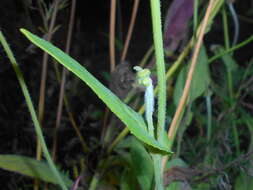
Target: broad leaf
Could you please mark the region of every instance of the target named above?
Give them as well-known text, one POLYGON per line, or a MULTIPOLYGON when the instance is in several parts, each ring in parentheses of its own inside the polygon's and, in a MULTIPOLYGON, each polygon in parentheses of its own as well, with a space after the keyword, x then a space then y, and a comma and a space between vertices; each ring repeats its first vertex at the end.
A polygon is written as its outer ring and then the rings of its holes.
POLYGON ((133 169, 139 183, 142 189, 143 190, 147 190, 151 189, 152 182, 153 176, 153 163, 149 153, 148 153, 144 147, 139 141, 134 138, 132 138, 131 147, 130 151, 132 163, 133 165, 133 169))
MULTIPOLYGON (((189 97, 189 102, 192 102, 199 97, 205 92, 208 87, 210 83, 210 74, 208 65, 208 61, 206 53, 204 46, 202 46, 198 59, 198 61, 193 75, 189 97)), ((180 99, 184 88, 185 82, 187 75, 187 66, 184 66, 181 70, 178 77, 176 82, 175 91, 173 95, 173 100, 175 105, 178 105, 180 99)))
POLYGON ((187 72, 186 71, 187 67, 185 65, 181 70, 177 78, 177 79, 174 92, 173 95, 173 101, 176 106, 178 105, 182 95, 185 83, 186 77, 187 72))
MULTIPOLYGON (((35 159, 23 156, 17 155, 0 155, 0 168, 10 171, 19 173, 25 175, 42 180, 49 183, 58 184, 58 180, 52 172, 47 163, 42 161, 39 161, 35 159)), ((70 187, 73 183, 73 181, 66 176, 62 173, 61 172, 61 176, 67 186, 70 187)))
POLYGON ((140 115, 128 106, 121 101, 120 99, 101 83, 82 66, 76 61, 58 48, 54 46, 48 42, 34 35, 25 29, 21 29, 21 32, 32 42, 39 47, 45 51, 53 57, 60 63, 86 83, 97 95, 110 109, 114 113, 118 116, 121 121, 129 128, 130 132, 134 134, 138 138, 144 142, 152 146, 168 153, 169 153, 169 149, 165 147, 158 143, 153 137, 149 135, 146 129, 146 125, 141 115, 140 115))
POLYGON ((194 73, 191 86, 190 95, 190 102, 192 102, 199 97, 205 92, 209 85, 211 80, 210 79, 210 73, 209 69, 208 60, 205 48, 206 47, 202 46, 199 54, 196 67, 194 73))

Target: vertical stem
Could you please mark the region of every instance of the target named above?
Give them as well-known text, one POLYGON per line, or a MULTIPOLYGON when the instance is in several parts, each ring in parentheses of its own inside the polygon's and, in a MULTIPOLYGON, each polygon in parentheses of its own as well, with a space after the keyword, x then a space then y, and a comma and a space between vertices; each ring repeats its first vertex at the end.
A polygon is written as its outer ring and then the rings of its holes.
MULTIPOLYGON (((166 82, 165 71, 164 54, 162 36, 161 16, 160 9, 160 0, 150 0, 151 6, 152 23, 153 27, 153 34, 155 51, 156 61, 157 70, 158 84, 158 113, 157 134, 157 138, 159 142, 162 142, 162 135, 164 130, 165 122, 165 118, 166 112, 165 114, 166 104, 166 82)), ((162 163, 162 159, 161 155, 153 155, 154 167, 155 175, 156 189, 159 190, 164 190, 163 181, 162 163)))
MULTIPOLYGON (((234 103, 233 101, 234 99, 233 83, 233 79, 232 72, 230 68, 227 68, 227 77, 229 101, 229 106, 232 107, 234 103)), ((225 44, 225 48, 227 51, 230 47, 229 41, 228 24, 226 11, 224 6, 222 11, 223 21, 224 34, 225 44)), ((233 119, 231 122, 232 126, 232 131, 233 133, 236 150, 237 155, 241 154, 240 153, 240 147, 238 131, 236 127, 236 124, 233 119)), ((235 116, 234 112, 233 114, 232 112, 231 117, 234 118, 235 116)), ((229 4, 231 4, 230 2, 229 4)), ((234 41, 233 43, 235 43, 234 41)))
MULTIPOLYGON (((47 75, 48 55, 45 51, 43 54, 42 67, 41 77, 40 88, 39 98, 38 109, 38 119, 41 126, 43 126, 44 113, 45 107, 45 95, 46 85, 47 75)), ((52 14, 52 18, 48 29, 47 38, 48 41, 51 41, 52 36, 55 23, 57 15, 59 3, 59 0, 55 0, 54 3, 54 9, 52 14)), ((37 138, 36 154, 36 158, 37 160, 41 160, 42 152, 42 148, 40 142, 41 141, 37 138)), ((45 28, 46 26, 46 29, 48 25, 46 19, 45 20, 45 15, 42 11, 41 2, 38 2, 38 3, 40 7, 41 14, 43 18, 45 28)), ((37 179, 35 179, 34 184, 34 190, 38 190, 39 188, 39 180, 37 179)))
POLYGON ((134 0, 134 5, 133 7, 131 19, 128 31, 126 40, 124 46, 122 53, 121 60, 122 61, 124 61, 126 57, 127 52, 131 38, 133 29, 134 27, 135 22, 138 8, 139 2, 139 0, 134 0))
POLYGON ((223 26, 224 34, 225 46, 226 50, 229 49, 229 38, 228 27, 228 23, 226 11, 225 6, 223 6, 222 12, 223 26))
POLYGON ((191 62, 190 68, 188 73, 187 78, 183 92, 183 93, 178 106, 175 114, 172 121, 169 129, 168 136, 171 141, 173 141, 176 134, 178 128, 178 124, 180 121, 181 120, 180 117, 183 110, 189 94, 190 90, 191 83, 193 76, 194 71, 197 63, 197 60, 202 43, 206 28, 208 24, 208 20, 210 16, 212 8, 214 4, 215 0, 210 0, 209 3, 202 25, 201 24, 200 29, 197 41, 195 48, 195 50, 192 57, 191 62))
POLYGON ((193 30, 195 34, 197 30, 198 18, 198 8, 199 0, 194 0, 194 7, 193 22, 193 30))
POLYGON ((207 142, 210 142, 212 133, 212 111, 211 96, 211 92, 212 91, 208 90, 206 98, 207 114, 207 142))
POLYGON ((115 67, 115 28, 116 12, 116 0, 111 0, 110 17, 110 27, 109 31, 110 35, 109 40, 110 58, 110 70, 111 72, 114 71, 115 67))
POLYGON ((54 164, 46 145, 42 132, 41 127, 38 120, 28 89, 24 79, 23 73, 21 71, 11 50, 1 31, 0 32, 0 41, 3 46, 15 72, 17 77, 27 104, 32 120, 34 124, 35 130, 43 151, 45 157, 53 174, 54 174, 57 179, 60 186, 61 186, 62 190, 68 190, 65 183, 64 182, 55 165, 54 164))
POLYGON ((158 95, 158 118, 157 131, 157 135, 158 141, 162 141, 162 133, 164 129, 165 122, 166 96, 166 83, 165 72, 164 53, 163 49, 162 32, 161 20, 160 5, 160 1, 158 0, 150 0, 151 4, 152 21, 153 29, 153 34, 155 51, 156 61, 157 70, 158 84, 158 90, 159 88, 158 95))
MULTIPOLYGON (((53 147, 53 159, 56 160, 56 156, 57 144, 58 138, 57 131, 60 126, 61 118, 62 114, 63 104, 65 89, 65 84, 66 80, 67 70, 65 67, 63 67, 61 83, 60 88, 59 98, 57 110, 57 116, 56 121, 54 138, 53 147)), ((65 50, 66 53, 69 54, 71 42, 72 33, 74 22, 75 14, 76 0, 73 0, 72 2, 69 23, 67 38, 67 40, 65 50)))
POLYGON ((163 180, 162 166, 161 161, 162 160, 162 156, 158 154, 152 154, 152 156, 154 164, 154 172, 155 176, 156 188, 154 189, 158 190, 162 190, 164 189, 163 180))

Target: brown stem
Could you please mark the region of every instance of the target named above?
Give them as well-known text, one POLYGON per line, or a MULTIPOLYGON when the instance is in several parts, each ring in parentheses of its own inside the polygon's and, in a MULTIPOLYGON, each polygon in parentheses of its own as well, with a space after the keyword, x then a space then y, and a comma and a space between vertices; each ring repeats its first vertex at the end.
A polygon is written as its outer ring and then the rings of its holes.
POLYGON ((180 115, 182 112, 188 97, 193 76, 194 72, 197 62, 197 60, 199 53, 203 40, 204 35, 208 22, 209 16, 210 18, 211 9, 215 0, 210 0, 209 3, 205 16, 203 20, 203 23, 200 29, 199 35, 191 61, 191 65, 188 73, 186 83, 184 88, 183 93, 176 111, 169 129, 168 136, 170 140, 173 140, 174 136, 175 136, 180 116, 180 115))
MULTIPOLYGON (((65 67, 63 67, 61 83, 59 97, 57 112, 57 116, 56 121, 54 138, 53 149, 53 159, 56 160, 57 141, 58 138, 57 131, 60 126, 61 119, 62 115, 63 104, 64 96, 65 85, 66 81, 66 77, 67 71, 65 67)), ((71 6, 71 10, 69 24, 68 30, 67 39, 65 50, 66 53, 69 54, 72 34, 74 22, 75 14, 76 0, 73 0, 71 6)))
POLYGON ((132 34, 133 29, 135 22, 138 9, 139 4, 139 0, 135 0, 134 3, 133 9, 132 12, 131 19, 128 31, 126 40, 124 46, 121 58, 121 61, 124 61, 125 60, 128 49, 132 34))
POLYGON ((109 34, 110 32, 109 41, 110 58, 110 70, 112 73, 115 69, 115 28, 116 12, 116 0, 111 0, 110 19, 110 29, 109 34))
MULTIPOLYGON (((184 110, 185 105, 189 94, 191 82, 193 77, 194 72, 197 62, 197 60, 202 43, 205 32, 211 12, 212 8, 214 4, 215 0, 210 0, 207 8, 206 13, 199 31, 197 42, 195 48, 195 50, 192 57, 191 62, 190 68, 188 73, 187 78, 183 92, 183 93, 178 106, 175 114, 169 128, 168 135, 169 140, 173 143, 174 138, 176 134, 178 127, 178 125, 182 117, 181 116, 183 115, 181 115, 184 110)), ((164 170, 166 163, 168 159, 168 156, 167 156, 163 158, 162 165, 163 170, 164 170)))
MULTIPOLYGON (((48 55, 45 51, 43 55, 42 66, 41 80, 40 85, 40 91, 38 107, 38 119, 40 123, 41 126, 43 126, 44 111, 45 101, 45 93, 46 85, 47 73, 48 55)), ((46 38, 47 41, 51 41, 54 27, 58 10, 59 0, 55 0, 54 3, 54 10, 52 16, 52 17, 46 38)), ((36 156, 37 160, 41 160, 42 153, 42 149, 38 137, 37 139, 36 156)), ((43 18, 44 26, 44 28, 46 24, 45 21, 45 16, 43 13, 42 8, 39 2, 40 9, 39 9, 41 14, 43 18)), ((39 188, 39 180, 35 180, 34 185, 34 190, 38 190, 39 188)))

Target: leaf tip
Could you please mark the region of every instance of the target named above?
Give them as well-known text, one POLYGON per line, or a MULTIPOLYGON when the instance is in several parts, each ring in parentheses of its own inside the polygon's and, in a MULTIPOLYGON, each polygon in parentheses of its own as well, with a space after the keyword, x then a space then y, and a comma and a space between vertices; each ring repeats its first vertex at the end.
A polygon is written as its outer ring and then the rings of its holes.
POLYGON ((20 32, 26 36, 28 35, 29 31, 23 28, 20 28, 20 32))

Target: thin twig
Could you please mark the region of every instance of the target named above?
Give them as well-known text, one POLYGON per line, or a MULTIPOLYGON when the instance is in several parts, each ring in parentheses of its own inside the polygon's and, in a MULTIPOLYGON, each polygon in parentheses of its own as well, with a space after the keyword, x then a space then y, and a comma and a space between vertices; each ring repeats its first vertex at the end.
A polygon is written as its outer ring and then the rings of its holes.
POLYGON ((126 41, 125 41, 123 50, 121 58, 121 61, 124 61, 126 57, 129 45, 132 35, 132 33, 136 19, 136 17, 138 9, 139 4, 139 0, 135 0, 134 2, 131 18, 130 24, 128 30, 126 41))
MULTIPOLYGON (((177 130, 179 121, 181 118, 183 110, 189 94, 191 82, 193 77, 193 75, 197 62, 198 55, 203 41, 203 39, 208 22, 211 12, 212 8, 214 4, 215 0, 210 0, 207 8, 205 16, 203 20, 203 22, 200 28, 198 37, 194 52, 192 57, 191 64, 187 77, 187 78, 183 92, 183 93, 178 106, 175 114, 169 128, 168 135, 168 137, 172 143, 177 130)), ((164 170, 166 163, 168 159, 168 156, 167 156, 163 158, 163 164, 162 162, 163 167, 163 171, 164 170)))
MULTIPOLYGON (((57 138, 58 140, 57 130, 59 129, 62 115, 63 102, 64 98, 65 85, 66 81, 66 77, 67 71, 65 67, 63 67, 61 83, 59 97, 57 112, 57 116, 56 121, 54 138, 53 149, 53 159, 56 160, 57 138)), ((70 18, 69 23, 67 38, 67 40, 65 50, 66 53, 69 54, 71 42, 72 36, 73 27, 74 23, 75 14, 76 0, 73 0, 71 6, 70 18)))
MULTIPOLYGON (((43 55, 42 66, 42 71, 41 75, 40 90, 39 100, 38 109, 38 119, 41 126, 43 126, 44 111, 45 103, 45 93, 46 85, 47 73, 48 55, 45 51, 43 55)), ((55 0, 54 3, 54 9, 48 32, 47 39, 49 41, 51 41, 54 27, 58 10, 59 0, 55 0)), ((39 160, 41 160, 42 152, 41 144, 40 143, 38 138, 37 138, 36 157, 39 160)), ((34 190, 37 190, 39 187, 39 181, 37 180, 35 180, 34 186, 34 190)), ((40 10, 41 12, 42 15, 42 10, 40 10)))
POLYGON ((209 3, 205 16, 203 20, 203 23, 200 29, 198 40, 196 44, 195 50, 193 54, 190 68, 188 73, 186 82, 183 93, 176 111, 169 129, 168 136, 171 141, 174 138, 177 127, 176 127, 178 123, 180 116, 180 115, 183 110, 183 109, 188 97, 193 76, 194 72, 197 62, 197 60, 199 53, 203 40, 204 35, 208 22, 209 16, 210 18, 211 8, 212 8, 215 1, 216 0, 210 0, 209 3))
POLYGON ((109 40, 110 58, 110 70, 112 73, 115 69, 115 28, 116 12, 116 0, 111 0, 110 19, 110 27, 109 31, 110 35, 109 40))

